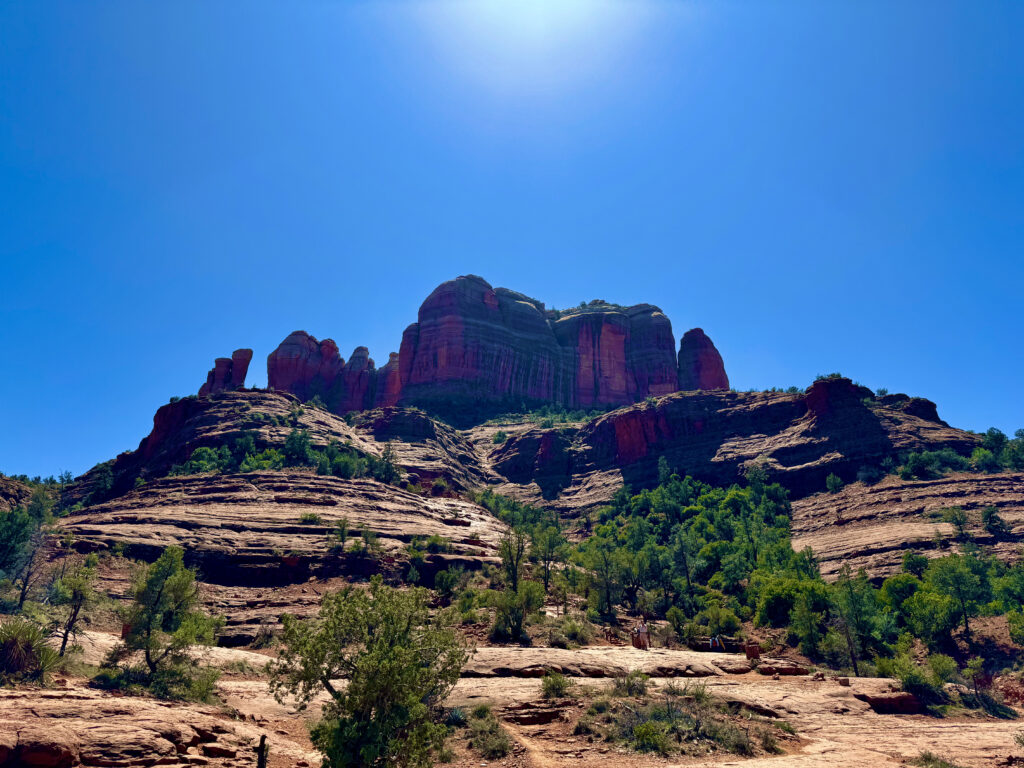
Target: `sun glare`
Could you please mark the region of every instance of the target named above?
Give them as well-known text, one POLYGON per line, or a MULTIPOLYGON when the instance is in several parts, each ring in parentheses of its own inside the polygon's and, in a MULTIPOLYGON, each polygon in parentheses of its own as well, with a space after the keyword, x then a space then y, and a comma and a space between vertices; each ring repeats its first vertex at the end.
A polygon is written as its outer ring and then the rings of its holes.
POLYGON ((612 70, 617 60, 626 54, 650 19, 651 2, 643 0, 441 0, 419 5, 420 17, 436 40, 440 56, 462 76, 490 89, 501 91, 559 91, 612 70))

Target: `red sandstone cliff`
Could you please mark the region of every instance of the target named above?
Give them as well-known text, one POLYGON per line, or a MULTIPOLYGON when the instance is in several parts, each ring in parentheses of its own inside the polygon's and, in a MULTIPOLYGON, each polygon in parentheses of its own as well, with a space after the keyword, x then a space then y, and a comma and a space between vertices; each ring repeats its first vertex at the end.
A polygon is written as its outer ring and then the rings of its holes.
POLYGON ((304 401, 318 395, 335 413, 408 402, 444 411, 448 415, 551 404, 572 408, 619 406, 676 391, 680 384, 684 350, 690 388, 729 388, 720 354, 702 331, 689 332, 677 359, 671 323, 658 307, 646 304, 624 307, 597 301, 563 312, 547 310, 541 302, 505 288, 494 288, 482 278, 470 275, 438 285, 420 307, 417 320, 403 334, 400 351, 377 371, 365 347, 358 347, 346 364, 332 340, 319 341, 303 331, 295 331, 268 357, 268 383, 271 388, 293 394, 304 401))

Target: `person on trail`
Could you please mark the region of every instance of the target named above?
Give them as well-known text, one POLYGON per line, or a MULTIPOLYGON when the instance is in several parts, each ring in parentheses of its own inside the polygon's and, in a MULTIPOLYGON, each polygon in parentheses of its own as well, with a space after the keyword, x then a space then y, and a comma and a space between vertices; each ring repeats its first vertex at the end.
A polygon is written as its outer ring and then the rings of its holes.
POLYGON ((649 650, 650 644, 649 631, 645 620, 642 617, 637 627, 638 648, 645 650, 649 650))

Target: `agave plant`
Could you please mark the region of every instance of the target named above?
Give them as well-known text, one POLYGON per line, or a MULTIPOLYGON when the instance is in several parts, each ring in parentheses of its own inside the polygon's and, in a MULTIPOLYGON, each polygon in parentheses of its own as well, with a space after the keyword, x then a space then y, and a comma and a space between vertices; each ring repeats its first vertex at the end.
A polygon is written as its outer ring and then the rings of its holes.
POLYGON ((42 630, 32 622, 22 619, 12 619, 0 625, 0 683, 33 682, 43 685, 47 684, 51 674, 60 662, 57 652, 46 643, 46 638, 42 630))

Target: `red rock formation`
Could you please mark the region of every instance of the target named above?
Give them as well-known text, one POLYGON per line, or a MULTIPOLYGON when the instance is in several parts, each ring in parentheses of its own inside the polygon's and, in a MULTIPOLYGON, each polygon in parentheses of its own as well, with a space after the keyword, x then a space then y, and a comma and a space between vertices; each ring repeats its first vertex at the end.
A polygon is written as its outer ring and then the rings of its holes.
MULTIPOLYGON (((657 482, 657 460, 664 455, 670 466, 716 485, 727 485, 742 479, 744 471, 754 462, 763 463, 772 478, 784 483, 797 498, 823 490, 827 475, 833 473, 850 482, 863 465, 878 466, 884 459, 914 450, 934 450, 946 447, 968 454, 980 438, 898 409, 865 402, 865 389, 844 378, 819 380, 805 394, 709 392, 681 391, 652 402, 619 409, 588 422, 571 437, 563 427, 556 431, 573 446, 557 454, 541 451, 543 433, 534 430, 509 439, 494 455, 494 467, 513 482, 521 485, 558 475, 564 478, 563 487, 614 488, 615 484, 590 480, 605 473, 637 487, 657 482)), ((586 493, 570 494, 578 505, 587 504, 586 493)), ((592 503, 606 503, 607 497, 593 498, 592 503)))
POLYGON ((291 393, 303 401, 311 399, 315 394, 326 401, 345 364, 334 341, 330 338, 320 342, 304 331, 294 331, 268 357, 267 365, 268 375, 268 386, 273 389, 291 393))
POLYGON ((678 358, 678 389, 682 391, 729 389, 729 381, 726 374, 722 357, 710 339, 700 327, 687 332, 681 340, 678 358))
POLYGON ((401 394, 401 373, 398 353, 391 353, 387 364, 378 370, 375 407, 389 407, 397 404, 401 394))
MULTIPOLYGON (((676 391, 680 377, 670 321, 656 306, 643 304, 625 308, 599 301, 563 312, 546 311, 543 304, 520 293, 492 286, 480 277, 469 275, 443 283, 433 291, 419 308, 418 321, 405 329, 399 353, 377 372, 364 347, 357 348, 347 366, 330 339, 321 343, 301 330, 290 335, 268 359, 268 386, 306 400, 317 394, 335 412, 410 403, 442 411, 447 417, 470 419, 488 410, 552 404, 573 408, 624 405, 676 391)), ((708 338, 699 332, 693 365, 702 388, 729 387, 720 357, 708 338)))
POLYGON ((217 394, 224 391, 236 389, 244 385, 248 367, 254 352, 250 349, 238 349, 233 352, 231 358, 217 358, 213 369, 209 371, 206 383, 201 386, 198 395, 203 396, 217 394))
POLYGON ((342 371, 342 385, 340 399, 334 409, 341 413, 362 410, 373 406, 376 387, 377 374, 373 360, 369 358, 369 352, 366 347, 360 346, 355 349, 342 371))
POLYGON ((420 307, 419 320, 404 333, 399 362, 403 400, 428 403, 468 396, 477 402, 553 403, 569 407, 628 404, 645 397, 675 391, 677 375, 671 324, 659 309, 648 304, 625 308, 598 301, 564 313, 545 311, 542 303, 508 289, 494 288, 477 276, 464 276, 440 285, 420 307))

